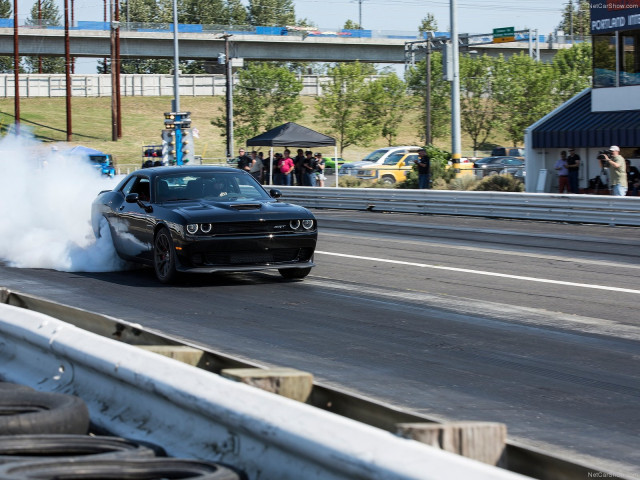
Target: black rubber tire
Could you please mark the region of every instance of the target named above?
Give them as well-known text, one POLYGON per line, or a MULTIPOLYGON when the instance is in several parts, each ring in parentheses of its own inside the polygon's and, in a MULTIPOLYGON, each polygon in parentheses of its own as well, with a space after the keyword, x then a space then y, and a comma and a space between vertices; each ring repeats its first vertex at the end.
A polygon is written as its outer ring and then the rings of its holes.
POLYGON ((94 459, 115 459, 152 458, 165 455, 164 449, 154 445, 140 443, 114 436, 97 436, 62 434, 57 435, 43 434, 41 435, 14 435, 0 436, 0 465, 11 462, 46 461, 52 461, 54 456, 56 460, 63 460, 69 458, 75 458, 79 460, 94 459))
POLYGON ((19 389, 17 390, 3 390, 0 396, 0 435, 37 434, 87 434, 89 429, 89 414, 88 409, 84 401, 78 397, 64 394, 43 392, 19 389))
POLYGON ((7 382, 0 382, 0 394, 2 394, 7 391, 35 391, 31 387, 25 386, 24 385, 7 382))
POLYGON ((167 458, 163 459, 73 460, 63 460, 27 463, 11 463, 0 466, 0 480, 27 479, 49 480, 58 479, 84 479, 109 478, 125 480, 130 479, 142 480, 151 479, 182 479, 205 480, 243 480, 247 477, 242 473, 216 463, 193 460, 167 458))
POLYGON ((381 183, 388 185, 394 185, 396 182, 395 178, 392 176, 386 175, 381 178, 381 183))
POLYGON ((284 278, 289 280, 298 279, 302 279, 306 277, 311 271, 311 267, 301 268, 279 269, 280 275, 284 278))
POLYGON ((163 227, 157 233, 154 240, 154 270, 159 281, 166 284, 171 283, 176 280, 177 276, 176 263, 176 256, 173 241, 170 233, 168 229, 163 227))

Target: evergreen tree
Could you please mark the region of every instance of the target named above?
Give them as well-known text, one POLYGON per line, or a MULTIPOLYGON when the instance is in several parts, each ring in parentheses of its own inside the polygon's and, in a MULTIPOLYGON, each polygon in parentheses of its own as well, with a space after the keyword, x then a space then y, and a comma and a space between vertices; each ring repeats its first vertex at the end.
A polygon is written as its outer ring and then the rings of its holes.
POLYGON ((186 15, 189 23, 207 25, 223 25, 228 24, 226 12, 226 4, 224 0, 191 0, 186 7, 186 15))
POLYGON ((419 26, 418 31, 421 33, 429 32, 433 32, 437 31, 438 27, 437 22, 433 14, 427 13, 426 17, 422 19, 421 25, 419 26))
POLYGON ((378 118, 368 118, 365 112, 368 90, 366 79, 370 71, 370 67, 359 62, 337 64, 327 70, 328 83, 323 86, 323 94, 317 99, 317 113, 323 119, 331 133, 336 137, 340 146, 340 156, 343 156, 344 149, 352 145, 363 145, 375 138, 379 130, 378 118))
MULTIPOLYGON (((13 57, 5 56, 0 57, 0 73, 8 73, 13 72, 14 68, 14 64, 13 57)), ((12 5, 10 0, 0 0, 0 18, 12 18, 12 5)))
MULTIPOLYGON (((265 62, 250 62, 246 68, 237 73, 237 84, 234 88, 233 96, 234 100, 233 122, 234 126, 234 139, 241 144, 247 139, 288 121, 295 121, 301 117, 303 108, 300 96, 303 86, 294 73, 281 66, 265 62)), ((226 136, 226 112, 221 109, 221 116, 211 120, 212 124, 222 130, 222 136, 226 136)))
POLYGON ((570 1, 565 7, 562 16, 562 20, 558 26, 558 30, 562 30, 565 35, 572 35, 575 37, 584 37, 590 34, 590 4, 589 0, 576 0, 574 1, 570 1))
MULTIPOLYGON (((41 20, 39 20, 37 1, 33 6, 30 12, 30 16, 26 19, 25 24, 36 26, 40 24, 52 26, 61 26, 61 16, 58 8, 54 0, 42 0, 40 9, 41 13, 41 20)), ((42 73, 65 73, 65 59, 60 57, 42 57, 42 73)), ((39 73, 39 57, 24 57, 25 71, 39 73)))
POLYGON ((348 30, 360 30, 363 28, 356 22, 351 20, 347 20, 344 25, 343 29, 348 30))

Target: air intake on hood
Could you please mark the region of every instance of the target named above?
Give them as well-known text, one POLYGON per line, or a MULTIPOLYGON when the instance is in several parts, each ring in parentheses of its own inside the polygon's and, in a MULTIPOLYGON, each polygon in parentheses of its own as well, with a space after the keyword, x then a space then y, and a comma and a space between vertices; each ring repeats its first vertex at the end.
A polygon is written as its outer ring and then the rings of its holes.
POLYGON ((230 205, 231 208, 239 210, 257 210, 261 208, 261 204, 259 203, 242 203, 244 204, 237 203, 239 204, 234 204, 230 205))

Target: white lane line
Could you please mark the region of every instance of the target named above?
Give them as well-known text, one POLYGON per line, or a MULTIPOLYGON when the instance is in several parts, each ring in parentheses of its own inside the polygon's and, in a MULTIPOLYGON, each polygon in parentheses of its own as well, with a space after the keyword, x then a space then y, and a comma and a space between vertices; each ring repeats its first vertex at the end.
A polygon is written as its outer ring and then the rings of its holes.
POLYGON ((458 272, 505 278, 535 282, 594 289, 627 293, 640 294, 640 290, 598 285, 579 283, 515 275, 453 267, 435 265, 386 259, 373 257, 369 257, 321 251, 316 250, 315 253, 333 256, 384 263, 388 263, 423 268, 428 268, 458 272))

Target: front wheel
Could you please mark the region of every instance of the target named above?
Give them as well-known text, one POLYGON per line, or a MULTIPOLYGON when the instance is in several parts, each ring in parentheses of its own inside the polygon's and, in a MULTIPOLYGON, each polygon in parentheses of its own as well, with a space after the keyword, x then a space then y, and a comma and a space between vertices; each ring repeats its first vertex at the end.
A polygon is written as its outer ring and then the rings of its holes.
POLYGON ((311 270, 311 266, 306 268, 300 268, 280 269, 278 270, 281 276, 286 279, 301 279, 307 276, 311 270))
POLYGON ((384 184, 387 185, 391 185, 395 184, 396 181, 394 177, 386 175, 387 176, 383 176, 380 181, 384 184))
POLYGON ((154 241, 154 267, 156 276, 161 283, 170 283, 175 280, 177 275, 176 266, 176 256, 172 238, 168 228, 162 228, 157 234, 154 241))

